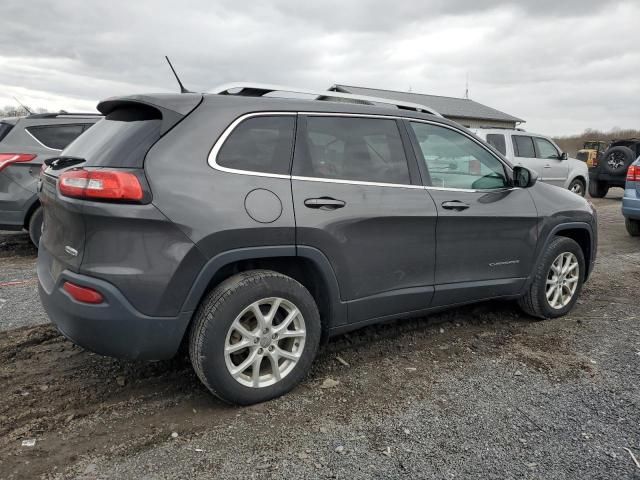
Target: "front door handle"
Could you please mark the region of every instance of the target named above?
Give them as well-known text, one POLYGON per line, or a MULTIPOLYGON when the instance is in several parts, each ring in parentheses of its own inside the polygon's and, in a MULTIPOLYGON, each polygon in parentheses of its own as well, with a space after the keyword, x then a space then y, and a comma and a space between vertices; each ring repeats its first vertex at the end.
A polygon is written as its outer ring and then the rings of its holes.
POLYGON ((305 206, 309 208, 327 210, 333 210, 344 207, 346 204, 346 202, 341 200, 329 197, 323 197, 319 198, 311 198, 304 201, 305 206))
POLYGON ((462 211, 467 209, 471 206, 470 205, 460 201, 456 200, 452 201, 446 201, 441 204, 442 208, 450 210, 462 211))
POLYGON ((551 165, 549 164, 545 164, 543 168, 551 168, 551 165))

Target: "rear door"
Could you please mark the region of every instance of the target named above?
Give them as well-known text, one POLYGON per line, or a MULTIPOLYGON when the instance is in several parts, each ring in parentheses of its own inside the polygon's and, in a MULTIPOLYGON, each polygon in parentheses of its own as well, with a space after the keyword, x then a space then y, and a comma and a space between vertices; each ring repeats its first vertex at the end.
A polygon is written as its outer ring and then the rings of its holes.
POLYGON ((561 159, 561 154, 559 150, 553 143, 546 139, 541 137, 534 137, 534 141, 536 149, 536 155, 539 161, 543 161, 543 169, 542 180, 548 183, 563 187, 565 186, 568 178, 568 161, 561 159))
POLYGON ((438 216, 436 239, 437 245, 436 258, 434 306, 448 305, 512 294, 519 292, 531 270, 537 238, 537 212, 529 192, 525 189, 510 187, 505 164, 481 143, 461 131, 449 126, 427 122, 410 121, 409 126, 424 173, 425 184, 436 205, 438 216))
POLYGON ((293 168, 292 185, 298 248, 314 248, 323 253, 332 265, 337 277, 342 300, 348 303, 349 323, 427 308, 431 302, 434 278, 436 209, 433 202, 420 184, 417 166, 408 145, 403 125, 393 118, 318 114, 307 114, 299 117, 293 168))

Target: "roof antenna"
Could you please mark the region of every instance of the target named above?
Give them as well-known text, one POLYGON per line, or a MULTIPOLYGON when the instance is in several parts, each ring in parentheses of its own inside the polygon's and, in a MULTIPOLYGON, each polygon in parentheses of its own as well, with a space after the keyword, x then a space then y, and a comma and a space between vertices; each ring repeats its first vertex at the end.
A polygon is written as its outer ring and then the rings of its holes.
POLYGON ((180 87, 181 94, 182 93, 195 93, 186 89, 182 83, 171 62, 168 57, 169 56, 165 56, 165 58, 169 65, 180 87))
POLYGON ((13 97, 16 101, 29 115, 33 114, 33 112, 16 97, 14 95, 13 97))

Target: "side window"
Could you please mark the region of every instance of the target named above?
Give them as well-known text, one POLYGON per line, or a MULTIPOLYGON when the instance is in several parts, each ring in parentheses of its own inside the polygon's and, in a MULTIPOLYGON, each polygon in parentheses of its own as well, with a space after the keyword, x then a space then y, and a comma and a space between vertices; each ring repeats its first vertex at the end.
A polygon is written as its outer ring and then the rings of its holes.
POLYGON ((512 135, 512 139, 514 148, 514 154, 516 157, 535 158, 536 156, 532 137, 528 136, 518 135, 512 135))
POLYGON ((14 126, 8 123, 0 122, 0 142, 6 136, 12 128, 14 126))
POLYGON ((550 158, 559 158, 559 153, 554 145, 546 139, 542 138, 535 137, 535 141, 537 152, 537 158, 549 159, 550 158))
POLYGON ((474 189, 496 189, 508 186, 508 181, 503 164, 490 152, 468 137, 451 129, 426 123, 410 122, 417 139, 425 162, 429 171, 432 186, 444 188, 474 189))
POLYGON ((505 136, 502 134, 488 134, 486 139, 487 143, 494 147, 497 150, 504 155, 506 155, 506 147, 505 136))
POLYGON ((40 143, 49 148, 59 150, 63 150, 83 132, 84 124, 76 124, 72 125, 60 125, 38 126, 28 127, 27 131, 37 139, 40 143))
POLYGON ((222 167, 257 172, 289 175, 289 173, 294 134, 295 116, 290 115, 258 116, 243 120, 232 132, 221 147, 215 162, 222 167))
POLYGON ((391 119, 358 118, 321 116, 308 116, 306 120, 306 137, 302 135, 293 173, 300 176, 383 183, 410 184, 410 179, 407 161, 396 121, 391 119))

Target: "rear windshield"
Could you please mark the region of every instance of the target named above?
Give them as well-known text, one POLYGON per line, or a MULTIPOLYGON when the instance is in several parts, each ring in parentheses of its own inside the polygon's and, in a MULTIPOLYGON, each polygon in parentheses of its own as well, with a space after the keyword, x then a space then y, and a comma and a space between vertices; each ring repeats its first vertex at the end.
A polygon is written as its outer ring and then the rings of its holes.
POLYGON ((8 123, 2 122, 0 122, 0 141, 2 141, 7 135, 11 129, 12 129, 13 125, 8 123))
POLYGON ((85 166, 101 166, 135 168, 142 168, 145 155, 152 145, 160 138, 161 130, 161 115, 157 110, 149 108, 122 108, 114 111, 98 122, 64 150, 64 156, 80 157, 86 160, 85 166))

